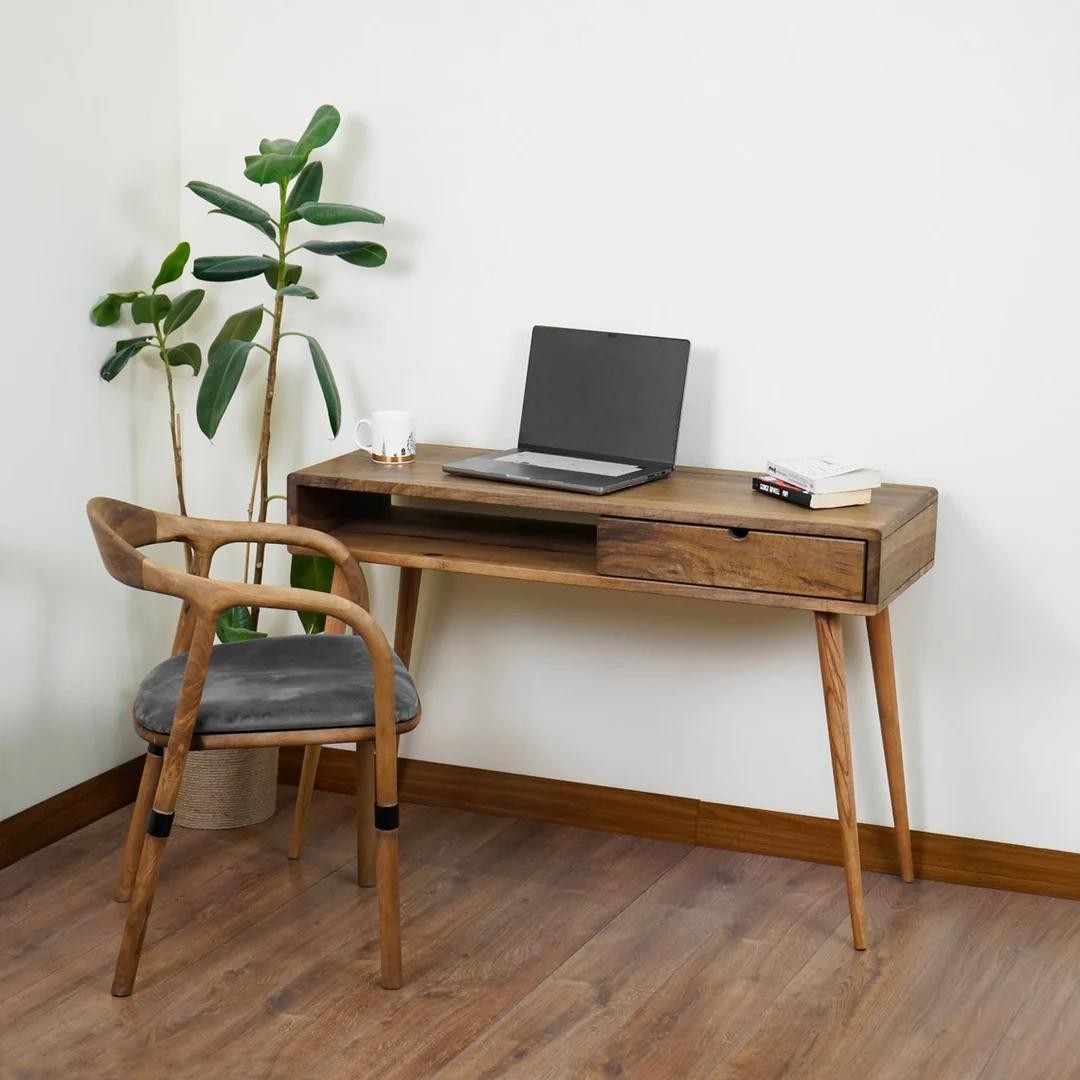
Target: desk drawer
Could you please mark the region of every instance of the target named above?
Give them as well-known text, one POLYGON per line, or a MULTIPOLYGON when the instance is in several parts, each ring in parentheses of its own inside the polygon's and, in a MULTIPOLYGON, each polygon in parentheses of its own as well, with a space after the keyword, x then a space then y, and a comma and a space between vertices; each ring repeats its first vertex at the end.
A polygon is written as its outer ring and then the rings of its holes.
POLYGON ((603 575, 813 597, 859 601, 864 598, 866 542, 858 541, 750 530, 682 525, 601 517, 597 534, 597 570, 603 575))

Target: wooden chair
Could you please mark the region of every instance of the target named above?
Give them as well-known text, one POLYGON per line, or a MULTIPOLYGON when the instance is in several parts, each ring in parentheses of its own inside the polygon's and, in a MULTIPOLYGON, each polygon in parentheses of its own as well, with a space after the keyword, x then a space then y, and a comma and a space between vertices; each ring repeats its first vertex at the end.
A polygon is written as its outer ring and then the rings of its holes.
POLYGON ((131 994, 188 749, 305 745, 305 755, 288 856, 298 857, 321 745, 355 741, 357 750, 358 882, 367 887, 377 882, 382 986, 396 989, 402 984, 398 860, 397 737, 420 722, 420 706, 412 680, 367 609, 367 588, 361 569, 342 543, 321 532, 292 526, 197 519, 156 512, 111 499, 95 497, 87 506, 88 515, 104 564, 112 576, 131 587, 176 596, 183 601, 171 658, 154 670, 142 684, 133 709, 135 729, 149 745, 124 851, 115 899, 130 902, 111 992, 118 997, 131 994), (239 542, 292 545, 327 556, 336 564, 332 593, 212 580, 208 577, 214 553, 222 546, 239 542), (327 634, 282 637, 214 646, 217 619, 223 611, 238 605, 325 613, 327 634), (166 541, 184 542, 193 554, 192 572, 175 571, 151 561, 138 548, 166 541))

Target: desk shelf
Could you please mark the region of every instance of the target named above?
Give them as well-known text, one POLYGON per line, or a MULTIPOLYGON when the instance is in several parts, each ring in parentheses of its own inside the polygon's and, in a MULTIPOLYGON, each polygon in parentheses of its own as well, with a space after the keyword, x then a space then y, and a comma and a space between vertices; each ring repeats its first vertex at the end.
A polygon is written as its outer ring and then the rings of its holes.
POLYGON ((545 579, 580 585, 582 578, 596 577, 596 525, 537 521, 392 506, 375 516, 350 520, 330 529, 360 561, 528 580, 545 579))
POLYGON ((529 581, 537 581, 612 590, 856 614, 874 612, 874 604, 688 584, 602 574, 597 569, 597 523, 550 521, 462 513, 384 504, 375 513, 326 524, 326 528, 346 544, 354 556, 361 562, 529 581))

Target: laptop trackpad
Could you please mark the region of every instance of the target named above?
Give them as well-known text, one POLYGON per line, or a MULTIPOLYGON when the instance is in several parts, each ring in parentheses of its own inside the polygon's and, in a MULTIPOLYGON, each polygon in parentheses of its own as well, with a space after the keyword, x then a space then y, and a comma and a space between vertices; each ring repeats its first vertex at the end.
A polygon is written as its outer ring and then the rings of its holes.
POLYGON ((528 465, 537 467, 611 477, 623 476, 641 471, 639 467, 623 463, 600 461, 537 452, 518 451, 494 459, 503 463, 528 465))

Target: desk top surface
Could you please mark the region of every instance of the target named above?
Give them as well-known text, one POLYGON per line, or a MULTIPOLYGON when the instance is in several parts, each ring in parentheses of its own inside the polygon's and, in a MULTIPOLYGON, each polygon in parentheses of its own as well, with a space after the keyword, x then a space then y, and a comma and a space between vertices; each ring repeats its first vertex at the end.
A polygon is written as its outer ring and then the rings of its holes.
POLYGON ((290 490, 297 485, 517 508, 706 525, 733 526, 809 535, 874 539, 884 538, 936 501, 937 493, 933 487, 887 484, 875 490, 869 505, 830 510, 808 510, 753 491, 749 482, 754 473, 679 466, 670 477, 603 496, 597 496, 452 475, 442 471, 443 464, 487 451, 475 448, 419 444, 416 462, 392 465, 374 463, 366 453, 357 451, 291 473, 290 490))

